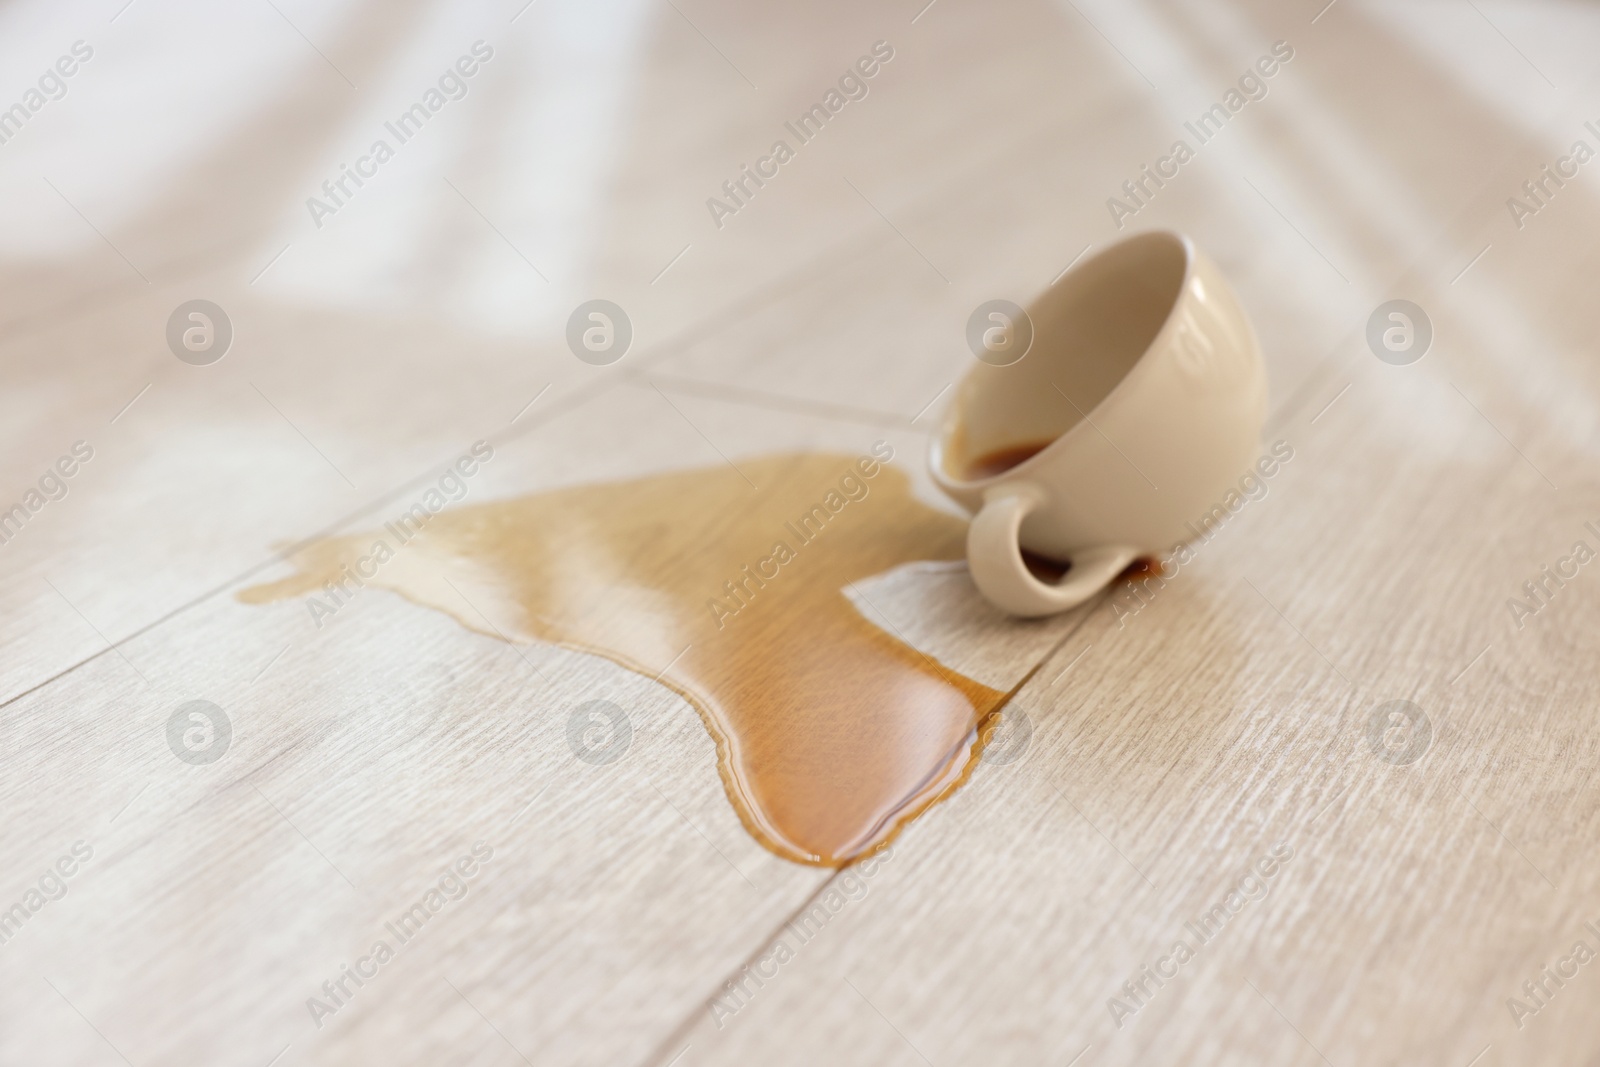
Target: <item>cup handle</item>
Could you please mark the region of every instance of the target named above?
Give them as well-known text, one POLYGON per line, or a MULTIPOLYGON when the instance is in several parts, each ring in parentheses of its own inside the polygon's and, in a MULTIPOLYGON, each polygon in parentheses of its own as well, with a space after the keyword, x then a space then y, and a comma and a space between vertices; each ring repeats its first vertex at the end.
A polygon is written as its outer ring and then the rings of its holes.
POLYGON ((992 603, 1015 616, 1034 617, 1057 613, 1078 606, 1103 588, 1141 554, 1135 549, 1122 546, 1100 546, 1074 553, 1071 569, 1062 581, 1053 585, 1041 581, 1029 571, 1021 555, 1019 532, 1023 519, 1044 501, 1041 492, 1029 484, 1021 483, 993 487, 986 493, 982 507, 968 528, 967 553, 970 572, 981 593, 992 603))

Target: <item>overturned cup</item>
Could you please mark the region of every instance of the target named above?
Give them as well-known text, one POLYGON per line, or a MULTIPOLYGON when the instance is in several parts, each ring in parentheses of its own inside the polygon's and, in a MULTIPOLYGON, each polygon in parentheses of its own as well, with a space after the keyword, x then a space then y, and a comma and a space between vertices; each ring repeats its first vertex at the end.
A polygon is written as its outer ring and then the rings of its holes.
POLYGON ((1016 615, 1041 617, 1087 601, 1137 558, 1156 556, 1191 536, 1186 523, 1230 487, 1255 456, 1267 405, 1265 372, 1253 329, 1218 268, 1183 235, 1156 230, 1124 239, 1066 273, 1025 309, 1032 340, 1024 358, 1005 364, 980 360, 961 381, 930 451, 931 474, 943 490, 973 514, 966 549, 973 579, 987 600, 1016 615), (1022 551, 1071 565, 1056 583, 1035 576, 1022 551))

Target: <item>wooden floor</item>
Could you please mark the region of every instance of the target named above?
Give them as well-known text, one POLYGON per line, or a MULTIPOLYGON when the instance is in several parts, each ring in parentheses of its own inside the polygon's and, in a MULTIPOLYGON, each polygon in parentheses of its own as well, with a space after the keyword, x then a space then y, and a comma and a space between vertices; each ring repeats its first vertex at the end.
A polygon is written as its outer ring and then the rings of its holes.
POLYGON ((1246 0, 745 4, 724 0, 364 1, 105 0, 69 8, 32 0, 0 8, 0 105, 28 113, 0 148, 0 511, 22 502, 63 456, 91 449, 0 551, 0 1064, 576 1064, 1581 1065, 1600 1063, 1600 786, 1595 657, 1600 575, 1572 552, 1600 547, 1599 164, 1559 161, 1600 147, 1600 7, 1566 0, 1246 0), (381 590, 364 591, 319 629, 302 602, 242 604, 238 590, 289 573, 280 553, 314 535, 367 529, 407 507, 478 439, 495 450, 467 491, 472 502, 810 447, 856 453, 885 438, 934 504, 920 457, 968 354, 961 329, 978 302, 1026 298, 1119 231, 1106 202, 1183 138, 1196 154, 1124 224, 1185 230, 1221 264, 1256 324, 1272 381, 1267 442, 1286 441, 1294 459, 1169 582, 1038 623, 1010 622, 981 604, 962 569, 901 569, 867 583, 872 603, 923 652, 1015 696, 1033 731, 1018 759, 989 761, 867 868, 841 874, 779 860, 747 836, 721 790, 712 743, 691 707, 663 684, 578 651, 503 643, 381 590), (894 53, 829 125, 719 227, 705 204, 882 40, 894 53), (472 77, 331 214, 306 207, 481 40, 472 77), (580 363, 563 337, 570 309, 599 296, 626 309, 635 338, 616 365, 580 363), (192 298, 221 305, 235 336, 221 362, 192 367, 167 349, 167 317, 192 298), (1365 340, 1373 309, 1397 297, 1425 308, 1435 336, 1420 363, 1382 363, 1365 340), (634 739, 617 763, 573 759, 568 711, 595 697, 627 707, 634 739), (193 699, 223 708, 232 739, 215 763, 175 759, 168 718, 193 699), (323 992, 442 880, 453 895, 364 985, 323 992), (1187 129, 1281 40, 1294 54, 1207 144, 1187 129), (1397 700, 1421 709, 1402 756, 1382 745, 1397 700))

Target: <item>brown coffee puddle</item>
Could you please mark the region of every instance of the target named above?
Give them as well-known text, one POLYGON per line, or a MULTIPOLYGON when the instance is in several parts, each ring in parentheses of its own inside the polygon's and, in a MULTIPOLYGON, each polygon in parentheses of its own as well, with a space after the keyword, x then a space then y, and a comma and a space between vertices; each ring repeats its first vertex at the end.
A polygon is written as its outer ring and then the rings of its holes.
POLYGON ((471 630, 519 642, 547 642, 593 652, 674 689, 695 706, 714 739, 726 793, 749 832, 776 854, 807 864, 840 867, 884 845, 909 820, 959 786, 971 771, 1005 694, 949 670, 865 619, 846 595, 855 583, 908 561, 962 558, 966 523, 913 500, 908 479, 897 468, 842 455, 808 454, 776 456, 616 483, 580 486, 441 512, 402 547, 391 530, 324 540, 293 554, 296 576, 244 590, 239 599, 254 603, 323 593, 325 582, 339 582, 382 538, 396 552, 365 581, 451 615, 471 630))

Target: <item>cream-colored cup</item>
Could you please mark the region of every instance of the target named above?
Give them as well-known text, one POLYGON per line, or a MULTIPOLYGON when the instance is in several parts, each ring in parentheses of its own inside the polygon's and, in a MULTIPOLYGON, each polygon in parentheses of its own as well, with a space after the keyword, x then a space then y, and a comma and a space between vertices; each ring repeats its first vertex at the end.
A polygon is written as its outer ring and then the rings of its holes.
MULTIPOLYGON (((1254 333, 1236 298, 1214 264, 1181 234, 1157 231, 1128 237, 1067 272, 1026 309, 1033 340, 1021 360, 1002 366, 980 361, 961 381, 929 455, 933 477, 948 494, 974 514, 966 550, 973 579, 985 597, 1013 615, 1040 616, 1075 607, 1104 587, 1135 559, 1161 554, 1189 537, 1186 524, 1208 512, 1255 459, 1267 404, 1265 373, 1254 333), (1043 582, 1024 563, 1022 550, 1072 565, 1061 581, 1043 582), (1036 444, 1044 447, 1015 465, 987 472, 974 465, 1001 454, 1021 455, 1036 444)), ((1011 343, 1013 324, 995 317, 998 347, 1011 343)))

